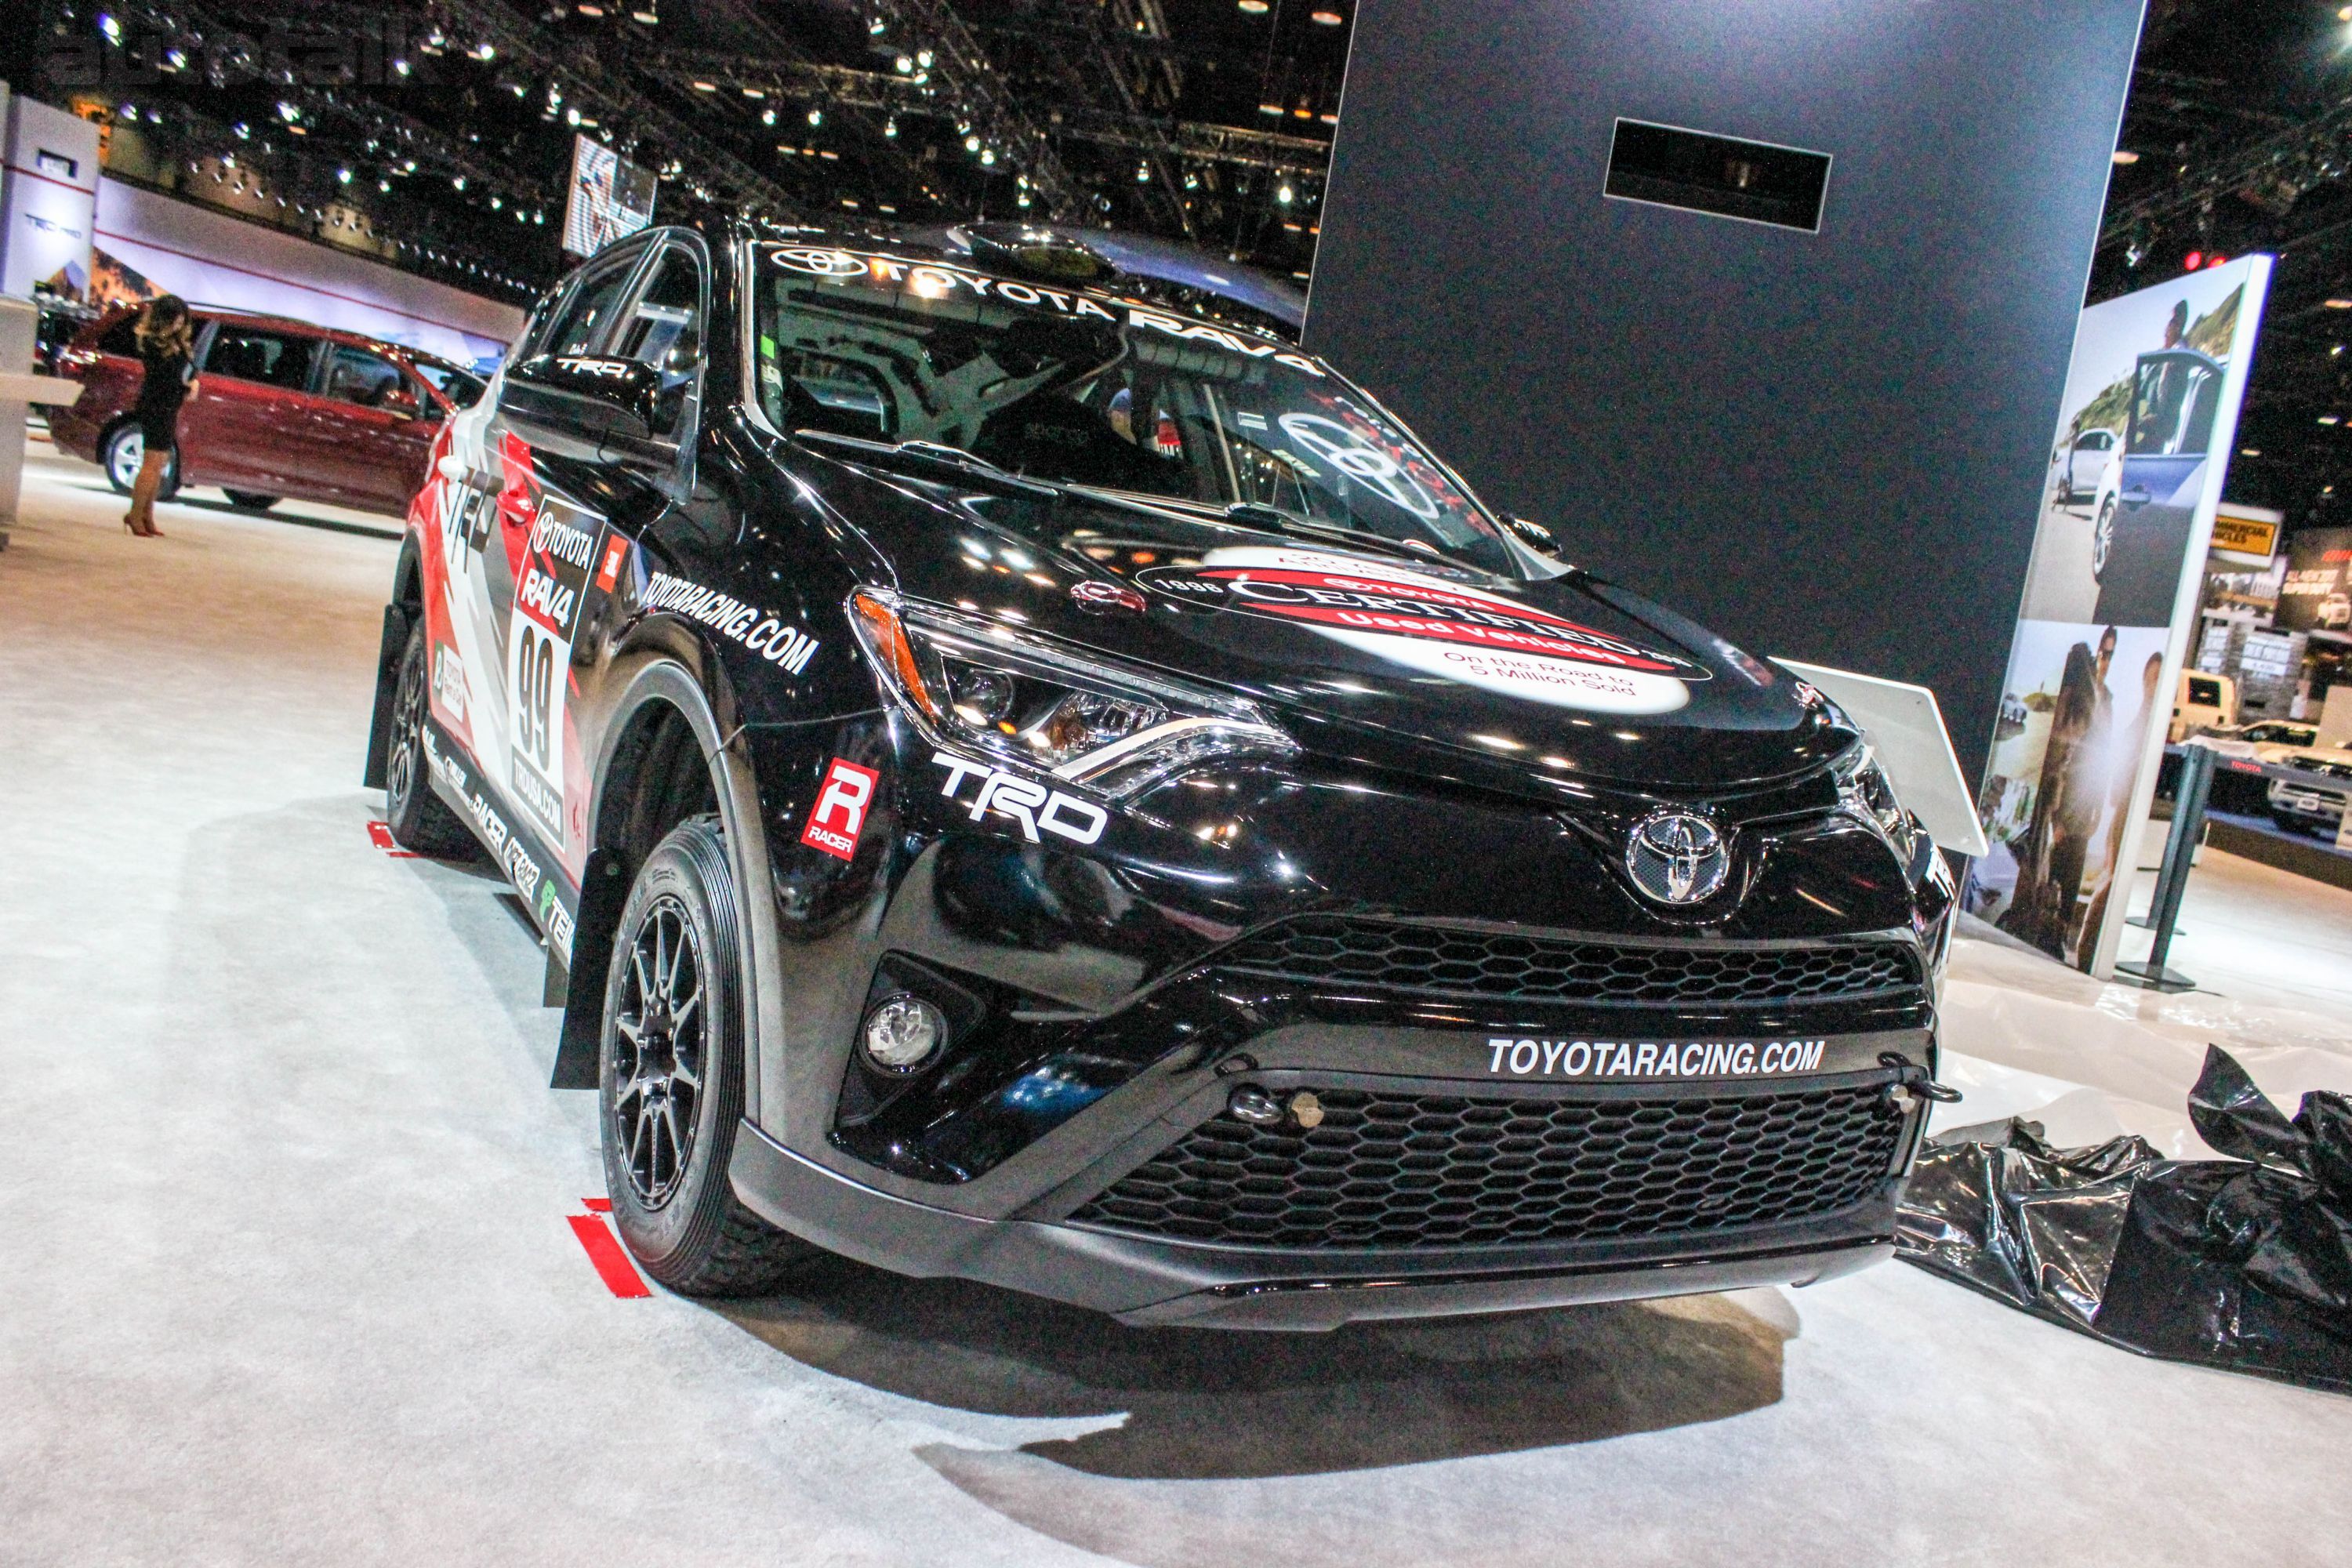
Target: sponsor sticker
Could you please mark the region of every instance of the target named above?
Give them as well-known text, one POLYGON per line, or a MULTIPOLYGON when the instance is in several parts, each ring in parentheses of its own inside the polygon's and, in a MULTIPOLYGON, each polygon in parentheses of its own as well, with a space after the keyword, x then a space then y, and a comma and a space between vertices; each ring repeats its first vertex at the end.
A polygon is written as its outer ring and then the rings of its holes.
POLYGON ((1825 1038, 1690 1041, 1650 1041, 1488 1037, 1489 1076, 1619 1081, 1670 1080, 1786 1076, 1819 1070, 1827 1045, 1825 1038))
POLYGON ((614 589, 620 571, 627 557, 629 542, 618 533, 607 537, 603 561, 597 574, 596 583, 600 591, 610 593, 614 589))
POLYGON ((1559 706, 1624 714, 1657 714, 1679 710, 1689 700, 1689 683, 1710 679, 1706 667, 1679 654, 1600 631, 1549 611, 1460 583, 1320 552, 1249 547, 1212 552, 1199 566, 1153 568, 1137 575, 1142 584, 1180 600, 1297 624, 1391 662, 1513 697, 1559 706))
POLYGON ((988 764, 940 752, 932 758, 933 764, 949 770, 940 790, 942 796, 963 805, 958 795, 966 779, 976 777, 982 781, 971 798, 968 816, 976 823, 992 812, 1016 822, 1030 843, 1042 842, 1041 830, 1085 846, 1098 841, 1108 823, 1108 811, 1087 801, 988 764))
POLYGON ((853 860, 863 823, 877 785, 878 773, 835 757, 831 763, 800 842, 842 860, 853 860))
POLYGON ((796 675, 803 671, 821 644, 775 616, 718 591, 661 573, 654 573, 649 579, 641 603, 647 611, 668 611, 700 623, 796 675))

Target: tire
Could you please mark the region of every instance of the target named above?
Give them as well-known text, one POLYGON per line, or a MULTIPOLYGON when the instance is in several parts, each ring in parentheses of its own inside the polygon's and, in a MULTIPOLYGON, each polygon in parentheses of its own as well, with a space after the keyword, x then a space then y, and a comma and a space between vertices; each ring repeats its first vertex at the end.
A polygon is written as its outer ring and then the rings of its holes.
MULTIPOLYGON (((136 423, 126 420, 109 432, 100 447, 100 462, 112 488, 120 494, 131 495, 144 455, 143 434, 136 423)), ((167 500, 176 495, 179 486, 176 455, 166 468, 157 498, 167 500)))
POLYGON ((2091 570, 2095 581, 2101 578, 2113 549, 2117 502, 2111 497, 2100 509, 2094 525, 2091 570))
POLYGON ((768 1225, 735 1198, 728 1170, 742 1108, 747 1047, 740 973, 740 906, 724 838, 713 816, 682 823, 656 847, 639 873, 621 915, 607 979, 599 1049, 599 1124, 612 1216, 626 1247, 647 1274, 670 1289, 690 1296, 751 1295, 772 1291, 820 1250, 768 1225))
POLYGON ((397 674, 385 770, 386 821, 394 841, 417 854, 442 858, 471 858, 477 844, 467 826, 431 790, 423 729, 427 712, 427 639, 421 616, 411 627, 397 674))
POLYGON ((257 511, 267 511, 277 504, 280 497, 225 488, 225 493, 232 504, 241 509, 257 511))

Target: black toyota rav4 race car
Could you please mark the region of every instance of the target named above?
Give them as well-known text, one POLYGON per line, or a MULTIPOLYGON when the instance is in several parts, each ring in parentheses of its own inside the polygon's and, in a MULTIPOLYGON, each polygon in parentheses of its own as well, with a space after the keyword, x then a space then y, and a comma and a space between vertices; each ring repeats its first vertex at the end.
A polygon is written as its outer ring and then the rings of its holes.
POLYGON ((1071 238, 1029 230, 956 230, 940 248, 810 232, 719 238, 667 228, 612 247, 542 302, 488 396, 451 421, 410 519, 386 623, 369 773, 400 842, 425 852, 491 851, 544 931, 562 1022, 556 1082, 596 1089, 614 1218, 647 1273, 687 1293, 767 1289, 819 1248, 905 1273, 982 1279, 1148 1322, 1281 1328, 1812 1280, 1886 1257, 1936 1064, 1934 984, 1953 909, 1948 873, 1843 714, 1818 690, 1669 612, 1541 552, 1359 387, 1290 343, 1160 305, 1071 238))

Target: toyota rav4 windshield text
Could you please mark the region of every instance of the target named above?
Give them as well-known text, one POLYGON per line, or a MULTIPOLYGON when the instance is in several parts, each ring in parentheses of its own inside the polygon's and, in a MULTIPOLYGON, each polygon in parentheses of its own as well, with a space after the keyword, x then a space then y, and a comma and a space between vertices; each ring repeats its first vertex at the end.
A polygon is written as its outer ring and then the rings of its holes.
POLYGON ((959 448, 1013 475, 1208 507, 1247 506, 1295 522, 1301 532, 1341 531, 1492 571, 1510 572, 1511 556, 1486 510, 1376 404, 1312 358, 1274 341, 1076 289, 1003 279, 938 262, 804 246, 768 248, 756 346, 761 408, 778 428, 959 448))

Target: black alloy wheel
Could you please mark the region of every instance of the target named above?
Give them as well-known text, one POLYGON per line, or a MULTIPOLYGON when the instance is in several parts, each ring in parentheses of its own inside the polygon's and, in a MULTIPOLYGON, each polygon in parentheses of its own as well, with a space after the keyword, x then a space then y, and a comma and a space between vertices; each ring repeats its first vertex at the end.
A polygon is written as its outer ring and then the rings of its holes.
POLYGON ((621 914, 607 975, 598 1074, 601 1142, 613 1217, 625 1243, 646 1272, 674 1291, 700 1296, 756 1294, 772 1289, 818 1249, 768 1225, 736 1198, 728 1172, 743 1106, 748 1041, 740 943, 743 926, 727 842, 716 817, 703 815, 677 826, 647 857, 621 914))
POLYGON ((692 1151, 707 1072, 702 954, 691 919, 678 898, 666 893, 653 901, 637 930, 624 968, 614 1023, 617 1033, 608 1135, 620 1149, 625 1175, 638 1202, 648 1211, 660 1208, 674 1197, 692 1151))
POLYGON ((412 626, 397 672, 385 779, 387 824, 394 838, 405 848, 430 857, 450 858, 469 856, 475 846, 468 827, 432 792, 424 734, 427 717, 428 646, 421 615, 412 626))

